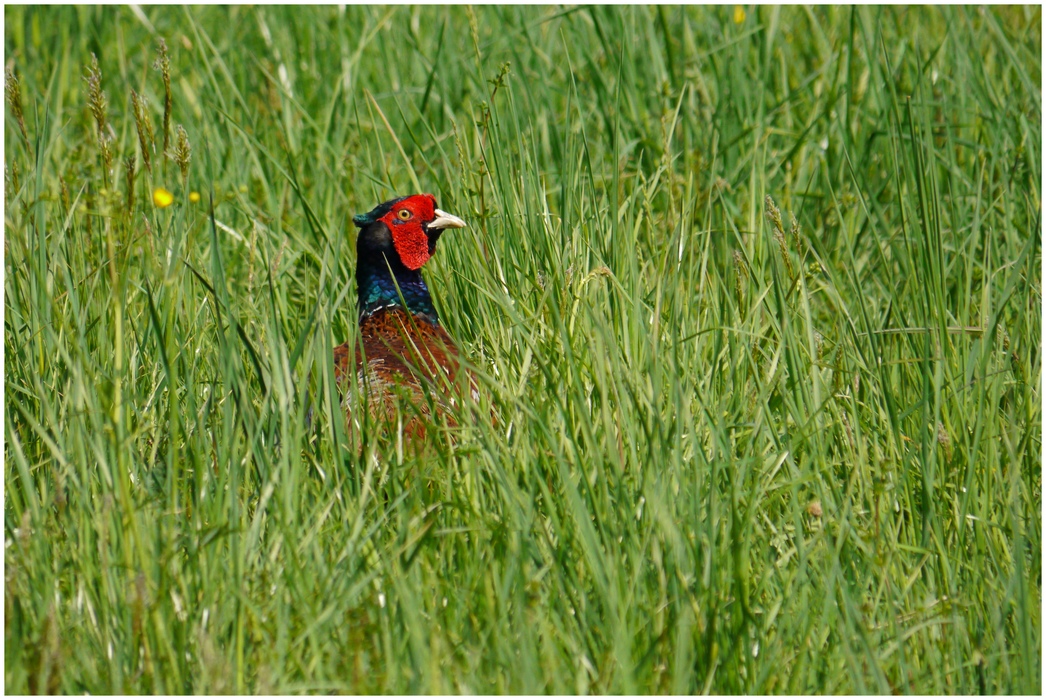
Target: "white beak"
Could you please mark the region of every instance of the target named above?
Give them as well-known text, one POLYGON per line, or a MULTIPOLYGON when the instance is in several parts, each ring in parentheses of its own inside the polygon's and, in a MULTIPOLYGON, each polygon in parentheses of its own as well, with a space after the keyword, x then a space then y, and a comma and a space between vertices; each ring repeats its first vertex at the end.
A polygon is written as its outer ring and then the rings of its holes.
POLYGON ((453 215, 447 213, 439 209, 434 210, 436 218, 428 224, 428 228, 433 229, 465 228, 466 224, 463 220, 453 215))

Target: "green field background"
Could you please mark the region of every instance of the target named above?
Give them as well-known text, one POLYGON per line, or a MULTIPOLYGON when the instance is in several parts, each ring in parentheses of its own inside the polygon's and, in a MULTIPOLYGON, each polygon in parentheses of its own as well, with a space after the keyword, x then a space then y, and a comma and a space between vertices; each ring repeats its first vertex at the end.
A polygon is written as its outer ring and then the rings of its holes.
POLYGON ((4 689, 9 693, 1038 693, 1041 685, 1041 8, 761 7, 9 7, 5 7, 4 412, 4 689), (330 350, 356 333, 353 216, 392 196, 428 191, 470 227, 447 234, 426 271, 442 320, 474 368, 479 391, 431 426, 423 446, 346 421, 330 350))

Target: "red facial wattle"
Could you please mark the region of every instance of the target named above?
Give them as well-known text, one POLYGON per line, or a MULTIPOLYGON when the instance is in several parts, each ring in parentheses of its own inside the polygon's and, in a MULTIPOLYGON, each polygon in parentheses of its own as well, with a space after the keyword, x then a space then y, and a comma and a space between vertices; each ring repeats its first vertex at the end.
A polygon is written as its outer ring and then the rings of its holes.
POLYGON ((429 238, 423 227, 423 222, 430 221, 435 217, 435 197, 427 194, 420 194, 406 198, 395 205, 392 210, 381 219, 388 227, 392 235, 393 243, 402 263, 408 268, 414 270, 420 269, 431 256, 429 238), (403 219, 403 212, 409 212, 410 216, 403 219))
POLYGON ((399 227, 400 231, 393 227, 393 242, 401 260, 406 267, 413 270, 420 269, 430 257, 428 237, 419 225, 399 227))

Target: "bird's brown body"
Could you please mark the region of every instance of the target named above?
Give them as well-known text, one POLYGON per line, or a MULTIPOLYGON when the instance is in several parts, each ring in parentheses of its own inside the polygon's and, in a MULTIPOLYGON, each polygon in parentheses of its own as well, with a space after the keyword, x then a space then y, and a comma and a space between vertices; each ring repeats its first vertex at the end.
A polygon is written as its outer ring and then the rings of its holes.
POLYGON ((458 352, 451 338, 444 329, 412 316, 402 308, 393 307, 380 310, 364 318, 360 325, 360 346, 353 347, 351 343, 344 343, 334 349, 335 373, 339 382, 347 381, 349 371, 364 372, 363 381, 419 385, 424 379, 438 384, 446 378, 453 382, 457 373, 459 362, 458 352))

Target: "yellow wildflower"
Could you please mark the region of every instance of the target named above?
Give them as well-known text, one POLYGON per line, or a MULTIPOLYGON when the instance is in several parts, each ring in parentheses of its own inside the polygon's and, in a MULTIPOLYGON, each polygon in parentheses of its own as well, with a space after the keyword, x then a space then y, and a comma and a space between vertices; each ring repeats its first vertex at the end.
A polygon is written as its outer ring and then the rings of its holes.
POLYGON ((165 208, 171 205, 174 200, 172 193, 161 187, 160 187, 153 190, 153 202, 156 207, 161 208, 165 208))
POLYGON ((734 9, 733 15, 733 19, 734 23, 739 25, 745 22, 746 17, 746 13, 744 9, 741 5, 736 5, 734 9))
POLYGON ((201 197, 199 193, 195 191, 190 191, 188 198, 191 203, 197 203, 200 201, 201 197))

